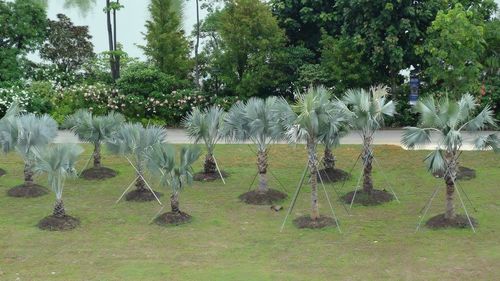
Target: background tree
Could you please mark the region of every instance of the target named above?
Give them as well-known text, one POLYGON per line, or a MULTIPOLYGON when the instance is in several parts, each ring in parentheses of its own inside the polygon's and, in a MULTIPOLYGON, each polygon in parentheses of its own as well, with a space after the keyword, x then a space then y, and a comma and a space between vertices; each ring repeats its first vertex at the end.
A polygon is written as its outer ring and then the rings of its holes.
POLYGON ((147 57, 162 71, 167 74, 175 76, 181 79, 186 79, 191 68, 191 63, 189 58, 190 48, 188 40, 186 38, 182 29, 182 20, 180 12, 174 5, 175 0, 152 0, 149 9, 151 19, 146 22, 146 29, 145 38, 147 45, 143 48, 147 57))
POLYGON ((246 103, 240 102, 236 103, 229 111, 224 120, 224 133, 228 138, 240 141, 245 141, 250 140, 257 146, 257 166, 259 177, 259 184, 256 191, 251 191, 241 195, 240 199, 246 203, 259 205, 270 204, 286 198, 286 194, 276 190, 269 189, 268 184, 267 172, 268 164, 268 147, 269 143, 282 139, 283 130, 279 120, 279 113, 277 109, 278 101, 277 97, 268 97, 267 99, 253 98, 249 99, 246 103))
POLYGON ((75 165, 80 154, 84 151, 81 146, 73 144, 56 144, 51 146, 40 149, 35 149, 34 152, 35 159, 33 169, 36 174, 47 174, 49 186, 56 196, 56 200, 52 215, 41 220, 38 225, 41 229, 54 230, 66 230, 74 228, 79 224, 79 220, 67 215, 62 197, 64 189, 64 181, 68 178, 77 176, 75 165))
POLYGON ((210 44, 210 48, 215 46, 218 51, 215 62, 217 79, 231 92, 241 96, 252 96, 261 93, 262 84, 261 79, 268 81, 272 78, 260 74, 264 73, 272 73, 270 63, 273 59, 273 51, 278 50, 284 46, 285 39, 283 31, 279 27, 276 20, 272 15, 268 6, 259 0, 232 0, 227 2, 222 10, 217 10, 210 14, 205 21, 210 23, 213 36, 216 42, 210 44), (269 70, 264 71, 267 66, 269 70))
POLYGON ((193 180, 193 170, 192 165, 200 156, 200 148, 195 146, 189 147, 182 147, 178 161, 175 156, 175 150, 171 145, 156 144, 146 153, 147 165, 149 171, 155 176, 159 178, 160 185, 165 187, 169 186, 173 189, 170 197, 171 205, 171 211, 163 214, 156 218, 156 222, 161 225, 166 224, 179 224, 187 222, 191 219, 191 216, 180 210, 179 201, 179 194, 186 185, 191 185, 193 180))
POLYGON ((12 118, 8 118, 0 123, 0 142, 4 151, 9 151, 14 147, 16 151, 20 154, 24 161, 24 184, 11 188, 8 192, 8 196, 21 197, 36 197, 46 194, 46 189, 34 183, 34 178, 33 167, 35 159, 34 150, 38 149, 42 149, 50 143, 57 135, 57 124, 48 114, 38 116, 31 113, 12 118))
POLYGON ((482 104, 485 105, 490 104, 496 115, 496 119, 500 120, 500 19, 495 19, 485 24, 485 35, 486 49, 481 59, 481 63, 483 67, 483 72, 481 76, 482 82, 481 94, 480 99, 482 104))
POLYGON ((145 128, 140 124, 126 123, 117 130, 106 142, 108 150, 112 153, 120 155, 124 155, 133 167, 135 171, 136 177, 135 184, 136 190, 129 192, 125 197, 127 201, 151 201, 162 194, 156 192, 154 194, 146 186, 144 170, 146 163, 145 153, 155 144, 166 142, 166 137, 167 133, 164 128, 157 126, 150 125, 145 128))
POLYGON ((352 120, 351 125, 353 128, 359 130, 363 141, 363 149, 361 158, 363 165, 363 189, 359 191, 348 192, 343 198, 347 203, 356 202, 365 205, 370 205, 379 204, 389 201, 393 199, 393 195, 385 191, 377 190, 373 188, 372 172, 373 152, 373 138, 375 131, 383 127, 385 117, 395 115, 395 105, 393 101, 388 100, 389 90, 386 86, 376 86, 367 91, 363 89, 356 89, 348 90, 343 99, 345 103, 349 106, 356 117, 352 120))
POLYGON ((321 52, 320 66, 325 75, 324 79, 327 85, 334 87, 334 93, 339 96, 344 93, 348 89, 356 87, 369 87, 369 82, 373 76, 373 70, 372 65, 366 62, 366 43, 364 39, 358 35, 352 37, 346 36, 334 37, 325 35, 320 43, 322 47, 321 52))
POLYGON ((428 66, 424 71, 432 85, 439 89, 448 90, 455 98, 465 92, 478 93, 480 86, 480 74, 482 67, 479 60, 485 48, 484 31, 483 25, 474 23, 474 14, 470 11, 466 11, 461 4, 457 4, 455 7, 447 12, 440 11, 428 31, 424 46, 419 49, 419 53, 423 55, 426 59, 428 66))
POLYGON ((285 101, 282 101, 278 109, 281 115, 281 119, 287 131, 286 134, 290 141, 296 143, 300 141, 305 141, 308 155, 308 165, 310 177, 311 193, 311 213, 310 217, 300 217, 293 221, 300 227, 318 228, 337 223, 333 219, 326 217, 320 217, 317 186, 318 182, 318 170, 317 145, 323 141, 328 136, 328 132, 332 129, 339 128, 352 117, 351 113, 340 100, 330 101, 330 93, 323 87, 317 87, 311 88, 304 94, 297 94, 297 102, 290 107, 285 101))
POLYGON ((415 52, 415 48, 423 43, 427 29, 431 24, 439 10, 447 8, 448 1, 438 0, 406 0, 402 1, 396 0, 387 1, 383 0, 336 0, 336 17, 340 23, 341 34, 350 37, 360 36, 365 41, 365 61, 373 65, 371 73, 372 77, 365 77, 370 84, 383 83, 391 85, 392 90, 397 91, 396 86, 401 84, 400 70, 408 68, 412 65, 417 68, 421 65, 421 59, 415 52))
POLYGON ((272 0, 270 3, 273 15, 278 19, 279 26, 284 29, 290 45, 295 46, 302 46, 312 51, 315 55, 315 59, 314 63, 318 63, 321 51, 321 46, 320 42, 323 31, 330 35, 336 35, 339 31, 338 21, 336 20, 335 13, 336 9, 335 5, 336 1, 332 0, 318 0, 314 1, 292 0, 272 0))
MULTIPOLYGON (((431 143, 431 132, 439 138, 437 147, 424 159, 429 170, 433 172, 444 171, 444 180, 446 184, 446 204, 445 213, 432 218, 426 223, 430 227, 466 227, 471 223, 475 224, 475 221, 469 222, 466 217, 457 215, 454 206, 454 193, 456 189, 456 179, 460 154, 464 141, 463 131, 475 132, 490 126, 496 126, 491 109, 487 106, 478 112, 479 105, 471 94, 466 94, 457 102, 447 97, 437 100, 433 97, 429 96, 417 102, 415 109, 420 115, 419 127, 406 127, 401 140, 402 144, 408 148, 431 143)), ((500 138, 494 134, 477 136, 474 141, 476 148, 480 149, 493 148, 496 152, 500 152, 500 138)))
POLYGON ((58 21, 49 20, 48 27, 47 39, 40 50, 40 57, 49 61, 56 65, 59 71, 64 72, 74 72, 80 70, 84 64, 94 57, 95 55, 93 51, 92 36, 89 35, 88 26, 75 26, 68 17, 63 14, 57 14, 58 21))
POLYGON ((0 83, 4 81, 11 81, 19 79, 23 73, 21 69, 22 63, 27 53, 38 49, 44 40, 46 35, 46 29, 47 23, 45 10, 41 4, 34 0, 17 0, 15 1, 0 1, 0 38, 0 83))
POLYGON ((205 157, 203 173, 198 176, 195 176, 195 180, 211 180, 219 178, 216 161, 214 157, 214 150, 217 143, 222 137, 222 133, 225 114, 223 110, 216 106, 212 106, 211 108, 205 109, 196 108, 183 119, 183 125, 189 137, 193 139, 196 144, 203 140, 207 150, 207 153, 205 157))
POLYGON ((95 116, 90 112, 86 110, 79 110, 74 114, 67 117, 63 126, 70 129, 75 133, 76 133, 80 140, 91 143, 94 147, 93 156, 93 168, 84 170, 81 174, 85 179, 103 179, 116 176, 116 172, 108 168, 102 167, 101 162, 101 146, 105 141, 107 139, 112 137, 114 132, 116 132, 125 121, 124 116, 118 113, 111 112, 103 116, 95 116))

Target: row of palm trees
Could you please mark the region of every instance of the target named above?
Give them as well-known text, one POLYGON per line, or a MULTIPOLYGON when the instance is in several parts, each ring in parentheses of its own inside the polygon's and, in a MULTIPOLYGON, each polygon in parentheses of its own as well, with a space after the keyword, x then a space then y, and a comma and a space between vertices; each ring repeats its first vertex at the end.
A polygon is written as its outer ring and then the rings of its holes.
MULTIPOLYGON (((319 212, 318 193, 319 164, 323 163, 326 169, 333 168, 335 160, 331 149, 339 144, 339 138, 353 128, 359 131, 363 141, 361 156, 363 167, 363 190, 347 193, 342 199, 351 202, 378 204, 392 199, 392 195, 384 191, 374 189, 371 175, 373 158, 373 139, 375 131, 383 126, 385 117, 395 115, 395 104, 388 99, 389 89, 383 85, 366 89, 348 90, 341 100, 332 96, 325 87, 315 87, 296 95, 296 103, 290 104, 282 98, 270 97, 266 99, 252 98, 245 102, 237 102, 227 113, 217 107, 202 109, 196 108, 184 119, 183 124, 195 143, 203 142, 207 149, 202 176, 198 178, 203 180, 223 177, 214 154, 216 144, 223 138, 241 141, 250 141, 255 144, 259 179, 258 188, 239 197, 245 202, 255 204, 271 204, 286 197, 283 193, 269 188, 267 175, 269 144, 283 139, 293 143, 305 143, 308 157, 307 164, 311 189, 311 213, 306 222, 312 227, 317 227, 321 217, 319 212), (318 160, 316 147, 320 144, 325 144, 325 152, 322 161, 318 160)), ((195 176, 192 166, 201 153, 197 147, 183 147, 177 160, 174 148, 166 143, 166 129, 158 126, 126 123, 122 115, 113 112, 103 116, 94 116, 90 112, 82 110, 67 118, 64 126, 73 130, 82 140, 93 144, 93 167, 82 171, 81 176, 90 175, 87 179, 112 177, 116 174, 103 167, 101 161, 101 147, 104 143, 111 153, 124 156, 137 173, 129 188, 135 183, 136 189, 126 195, 127 200, 144 201, 159 200, 161 193, 154 191, 146 179, 146 172, 158 179, 161 186, 171 186, 171 211, 161 216, 168 221, 180 223, 179 217, 190 219, 188 215, 180 211, 179 194, 183 187, 190 184, 195 176)), ((40 196, 47 191, 33 182, 33 173, 47 173, 52 191, 56 192, 56 201, 52 217, 66 218, 62 197, 64 179, 78 175, 73 165, 83 149, 76 145, 48 145, 57 135, 57 123, 47 115, 22 114, 15 104, 0 121, 0 144, 4 152, 15 150, 23 157, 25 164, 25 183, 8 191, 10 196, 40 196)), ((465 95, 457 103, 446 98, 437 101, 430 97, 420 100, 415 107, 421 118, 420 127, 407 127, 402 137, 402 143, 409 148, 430 142, 431 132, 435 131, 443 136, 440 145, 425 159, 431 171, 444 170, 447 190, 445 219, 453 220, 456 216, 453 206, 453 197, 459 152, 463 143, 462 130, 477 131, 496 124, 489 106, 477 113, 477 105, 471 95, 465 95)), ((499 138, 493 134, 476 139, 476 147, 480 149, 492 148, 497 152, 499 145, 499 138)))

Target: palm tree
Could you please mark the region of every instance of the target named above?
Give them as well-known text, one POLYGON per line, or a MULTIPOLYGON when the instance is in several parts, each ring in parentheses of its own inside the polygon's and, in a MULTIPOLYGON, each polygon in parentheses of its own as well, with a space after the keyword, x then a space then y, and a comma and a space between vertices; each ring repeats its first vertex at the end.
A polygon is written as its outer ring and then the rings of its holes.
POLYGON ((247 203, 260 205, 273 203, 286 198, 286 194, 276 190, 269 189, 267 175, 268 161, 268 147, 269 143, 282 139, 283 131, 279 119, 279 112, 277 111, 278 99, 275 97, 268 97, 267 99, 253 98, 249 99, 246 103, 240 102, 236 103, 230 110, 225 118, 224 135, 232 139, 242 141, 251 140, 257 147, 257 166, 259 177, 259 183, 257 191, 252 191, 241 195, 240 199, 247 203))
POLYGON ((308 166, 310 175, 311 195, 311 216, 299 218, 294 221, 300 227, 307 227, 316 228, 336 223, 333 219, 322 216, 320 217, 318 200, 317 179, 318 172, 317 145, 326 139, 330 130, 338 131, 342 127, 352 118, 352 114, 342 102, 338 100, 330 101, 330 94, 324 87, 320 86, 319 87, 309 88, 306 94, 297 94, 297 102, 291 107, 283 100, 277 110, 281 113, 281 119, 284 125, 287 130, 286 135, 291 142, 305 141, 308 154, 308 166))
MULTIPOLYGON (((0 119, 0 147, 2 150, 2 152, 7 153, 12 150, 13 147, 8 145, 4 146, 2 141, 1 141, 4 129, 10 127, 8 123, 10 123, 14 122, 14 118, 19 115, 21 109, 18 103, 19 102, 13 102, 9 107, 6 112, 4 116, 0 119)), ((6 175, 6 171, 0 168, 0 176, 6 175)), ((7 134, 10 135, 9 131, 7 134)))
POLYGON ((107 168, 101 166, 101 146, 104 141, 112 136, 113 133, 126 121, 122 114, 111 112, 104 116, 95 116, 90 112, 86 110, 79 110, 74 114, 67 117, 64 124, 66 128, 70 129, 77 134, 80 140, 94 144, 93 159, 93 167, 82 172, 82 176, 87 179, 103 179, 116 176, 116 172, 111 169, 107 168))
MULTIPOLYGON (((488 105, 478 113, 478 104, 470 94, 466 94, 457 102, 451 100, 447 97, 437 100, 430 96, 423 98, 416 103, 415 109, 420 115, 419 127, 406 127, 401 140, 403 145, 411 149, 418 145, 431 143, 431 133, 439 139, 437 147, 424 159, 429 170, 433 172, 444 170, 444 180, 446 184, 446 204, 445 213, 432 218, 426 223, 431 227, 439 227, 456 226, 465 227, 474 221, 468 222, 467 218, 456 214, 454 206, 454 194, 456 187, 455 181, 457 176, 459 159, 463 143, 463 131, 475 132, 483 129, 489 125, 495 127, 497 122, 494 120, 492 111, 488 105)), ((474 142, 477 149, 493 148, 495 152, 500 152, 500 140, 496 134, 477 136, 474 142)))
POLYGON ((322 159, 323 169, 319 171, 322 180, 326 182, 334 182, 343 180, 348 179, 350 175, 346 172, 340 169, 336 169, 336 158, 333 154, 332 150, 340 144, 340 138, 346 135, 349 127, 345 126, 338 129, 332 130, 331 129, 327 131, 327 135, 322 142, 324 146, 324 154, 322 159))
POLYGON ((175 149, 171 145, 155 144, 146 154, 147 168, 154 175, 158 177, 161 185, 165 187, 169 186, 173 189, 170 197, 171 207, 171 211, 158 216, 155 221, 159 224, 180 224, 189 221, 191 216, 181 211, 179 205, 179 195, 182 189, 187 185, 191 185, 193 180, 193 170, 191 166, 199 157, 201 150, 197 147, 183 147, 180 152, 179 162, 175 160, 175 149))
MULTIPOLYGON (((220 176, 217 172, 217 165, 214 156, 214 151, 216 143, 222 138, 221 130, 222 131, 225 112, 220 108, 216 106, 211 107, 203 110, 196 108, 184 118, 182 122, 186 130, 189 137, 193 139, 195 143, 204 142, 207 152, 205 159, 203 172, 195 176, 195 180, 212 180, 216 179, 220 176)), ((226 175, 221 171, 222 176, 226 175)))
POLYGON ((14 118, 8 118, 0 124, 0 142, 4 151, 10 151, 13 147, 21 155, 25 163, 24 174, 24 184, 15 187, 9 190, 8 195, 16 197, 36 197, 47 193, 44 188, 34 183, 32 166, 34 161, 33 149, 41 149, 52 141, 57 136, 57 122, 48 115, 37 115, 30 113, 24 114, 14 118))
POLYGON ((106 142, 108 150, 112 153, 125 156, 136 171, 136 178, 135 182, 136 190, 128 193, 125 200, 132 201, 151 201, 156 199, 156 196, 160 196, 161 194, 157 192, 154 193, 146 188, 147 183, 145 182, 144 171, 144 167, 146 163, 145 154, 153 145, 165 142, 167 133, 164 128, 157 126, 150 125, 145 128, 140 124, 126 123, 117 130, 106 142))
POLYGON ((47 174, 49 186, 56 195, 56 200, 52 215, 41 220, 38 225, 41 229, 56 230, 64 230, 71 229, 79 225, 79 220, 67 215, 65 209, 62 197, 64 188, 64 183, 66 179, 77 175, 75 165, 79 155, 83 152, 83 148, 75 144, 58 144, 39 149, 33 149, 34 161, 33 169, 36 174, 47 174))
POLYGON ((364 205, 369 205, 380 204, 393 199, 393 195, 387 192, 373 189, 372 173, 373 151, 373 138, 375 131, 383 127, 385 116, 393 116, 395 113, 395 103, 387 99, 389 89, 385 86, 374 86, 368 91, 361 89, 352 89, 347 91, 343 99, 344 101, 351 109, 356 116, 351 123, 354 128, 360 131, 363 143, 363 149, 361 157, 363 161, 363 188, 360 192, 354 191, 343 196, 344 200, 349 203, 353 202, 360 203, 364 205))

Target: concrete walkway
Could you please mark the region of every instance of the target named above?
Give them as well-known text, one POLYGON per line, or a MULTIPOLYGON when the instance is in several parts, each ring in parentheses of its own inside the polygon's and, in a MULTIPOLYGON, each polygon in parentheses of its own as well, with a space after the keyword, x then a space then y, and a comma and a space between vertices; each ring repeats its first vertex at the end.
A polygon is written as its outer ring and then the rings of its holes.
MULTIPOLYGON (((374 144, 379 145, 396 145, 401 146, 400 141, 403 130, 398 129, 396 130, 381 130, 376 132, 374 136, 374 144)), ((191 142, 183 129, 168 129, 167 141, 174 144, 187 143, 191 143, 191 142)), ((60 131, 54 142, 57 143, 80 143, 79 139, 71 131, 60 131)), ((341 144, 362 144, 360 135, 357 131, 353 131, 341 139, 341 144)), ((472 141, 476 134, 465 133, 463 150, 475 150, 472 141)), ((434 149, 436 145, 434 140, 431 144, 417 148, 418 149, 427 150, 434 149)), ((479 134, 488 134, 495 133, 492 131, 484 131, 479 134)), ((220 144, 229 143, 239 143, 237 142, 229 142, 222 140, 220 144)), ((288 142, 279 142, 285 144, 288 142)))

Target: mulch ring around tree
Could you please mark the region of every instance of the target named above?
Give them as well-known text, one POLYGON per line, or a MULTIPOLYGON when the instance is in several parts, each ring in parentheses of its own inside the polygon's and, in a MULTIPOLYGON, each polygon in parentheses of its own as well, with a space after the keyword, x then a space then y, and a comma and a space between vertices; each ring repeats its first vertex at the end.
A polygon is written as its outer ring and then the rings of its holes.
POLYGON ((155 218, 154 222, 159 225, 164 226, 174 225, 178 225, 190 222, 193 218, 188 214, 181 211, 179 212, 167 212, 160 215, 156 218, 155 218))
POLYGON ((350 178, 350 174, 340 169, 330 168, 326 169, 323 169, 319 170, 318 180, 322 180, 324 183, 337 182, 346 180, 350 178))
MULTIPOLYGON (((473 169, 461 166, 460 165, 458 171, 457 176, 457 180, 470 180, 476 177, 476 171, 473 169)), ((434 172, 433 175, 438 178, 442 178, 444 175, 444 171, 441 170, 441 171, 434 172)))
MULTIPOLYGON (((213 181, 221 178, 218 172, 213 173, 209 173, 199 172, 200 173, 196 173, 193 178, 196 181, 213 181)), ((227 172, 221 171, 221 173, 225 180, 229 175, 227 172)))
POLYGON ((76 218, 68 215, 65 215, 61 217, 57 217, 53 215, 51 215, 46 217, 41 220, 40 221, 37 226, 41 229, 43 230, 56 231, 61 231, 70 230, 75 228, 80 225, 80 221, 76 218))
POLYGON ((27 185, 21 184, 23 185, 19 185, 12 188, 7 191, 8 196, 15 197, 19 197, 30 198, 42 196, 48 193, 49 191, 48 189, 42 186, 36 184, 32 185, 27 185))
POLYGON ((297 227, 301 229, 303 228, 318 229, 330 226, 336 226, 336 223, 334 219, 330 217, 325 216, 321 216, 317 219, 313 221, 309 215, 305 215, 297 218, 293 220, 293 224, 297 227))
MULTIPOLYGON (((426 226, 429 228, 433 229, 452 228, 470 228, 470 224, 466 216, 457 214, 454 219, 446 219, 444 214, 440 214, 431 218, 426 222, 426 226)), ((474 218, 470 217, 471 221, 475 228, 478 224, 477 222, 474 218)))
POLYGON ((5 170, 0 168, 0 176, 2 176, 6 174, 6 171, 5 170))
MULTIPOLYGON (((393 195, 385 190, 381 190, 373 189, 370 195, 361 190, 358 190, 354 198, 354 204, 360 204, 365 206, 378 205, 387 202, 391 201, 395 198, 393 195)), ((355 193, 354 191, 348 193, 341 197, 341 200, 347 204, 350 204, 355 193)))
MULTIPOLYGON (((140 190, 136 189, 126 194, 125 198, 128 202, 129 201, 143 202, 156 200, 156 199, 152 192, 148 189, 142 189, 140 190)), ((163 194, 159 192, 155 191, 155 193, 158 198, 162 196, 163 194)))
POLYGON ((106 167, 102 167, 96 168, 97 167, 93 167, 83 171, 81 174, 81 177, 87 180, 101 180, 115 177, 117 174, 117 172, 111 169, 106 167))
POLYGON ((255 205, 270 205, 281 201, 287 197, 287 194, 284 193, 274 189, 268 189, 268 191, 263 193, 256 191, 258 190, 253 190, 240 195, 239 199, 245 203, 255 205))

